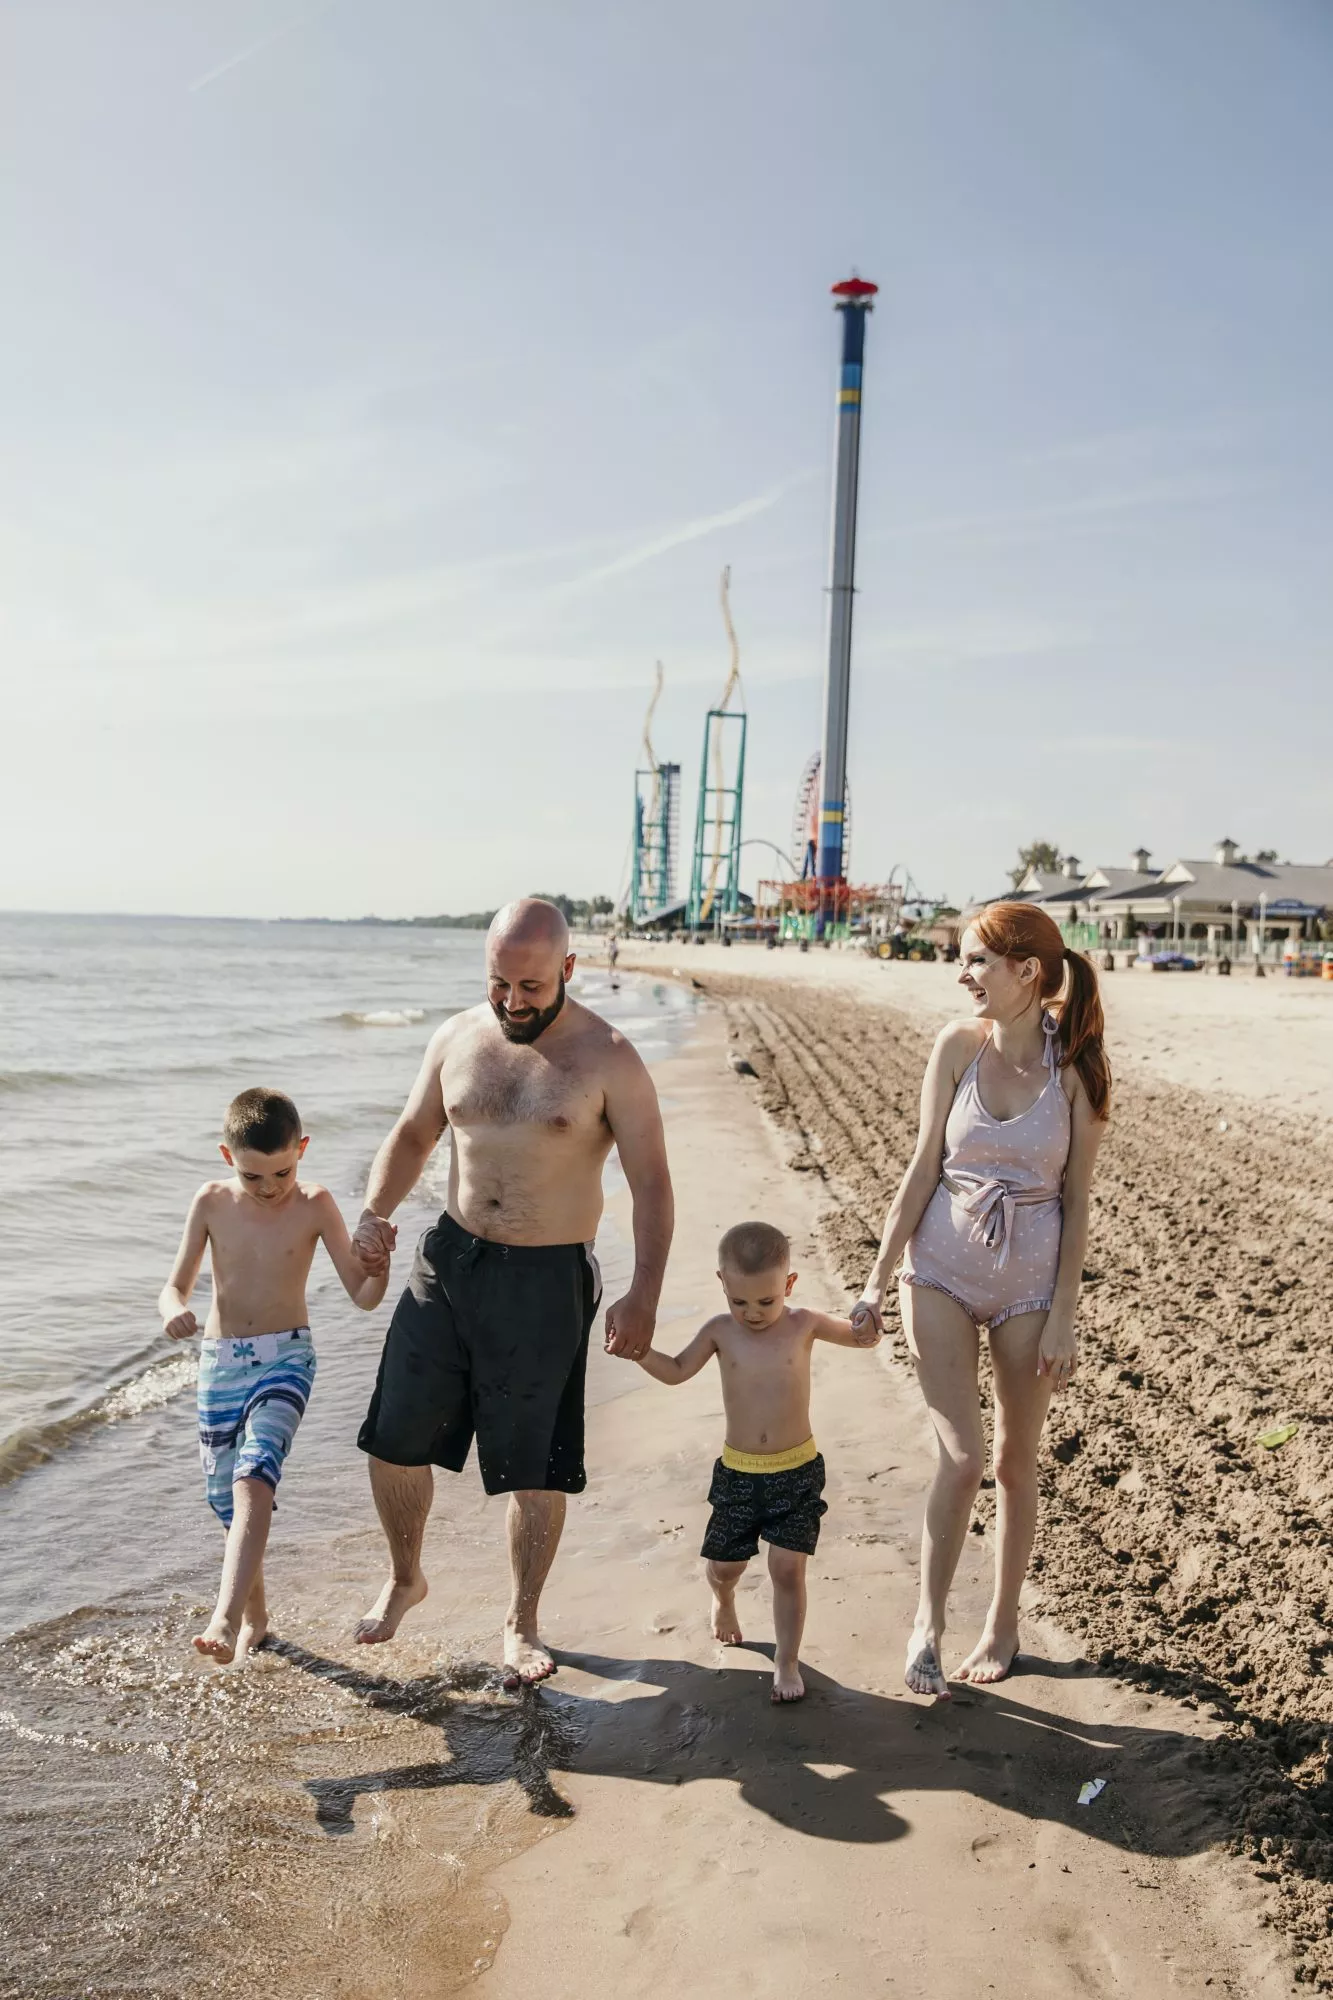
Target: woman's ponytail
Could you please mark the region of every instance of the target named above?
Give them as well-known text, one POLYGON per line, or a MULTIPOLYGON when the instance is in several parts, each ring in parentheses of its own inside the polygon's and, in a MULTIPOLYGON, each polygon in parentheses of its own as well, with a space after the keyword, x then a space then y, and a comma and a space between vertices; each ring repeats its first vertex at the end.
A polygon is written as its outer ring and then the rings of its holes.
POLYGON ((1105 1122, 1110 1112, 1111 1072, 1104 1045, 1104 1015, 1097 974, 1090 960, 1082 953, 1068 948, 1064 953, 1068 982, 1068 996, 1059 1010, 1058 1029, 1062 1066, 1071 1063, 1082 1080, 1094 1117, 1105 1122))

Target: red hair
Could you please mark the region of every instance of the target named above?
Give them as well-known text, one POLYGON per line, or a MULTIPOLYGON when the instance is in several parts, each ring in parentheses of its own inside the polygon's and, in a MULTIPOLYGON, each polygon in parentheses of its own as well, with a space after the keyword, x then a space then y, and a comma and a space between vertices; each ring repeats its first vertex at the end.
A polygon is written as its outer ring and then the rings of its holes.
POLYGON ((1104 1016, 1096 971, 1085 954, 1067 948, 1056 924, 1047 912, 1026 902, 1004 901, 985 906, 967 924, 987 949, 1008 959, 1038 959, 1041 968, 1039 993, 1043 1005, 1056 1004, 1061 1067, 1073 1064, 1083 1084, 1094 1116, 1104 1122, 1110 1113, 1111 1073, 1104 1046, 1104 1016))

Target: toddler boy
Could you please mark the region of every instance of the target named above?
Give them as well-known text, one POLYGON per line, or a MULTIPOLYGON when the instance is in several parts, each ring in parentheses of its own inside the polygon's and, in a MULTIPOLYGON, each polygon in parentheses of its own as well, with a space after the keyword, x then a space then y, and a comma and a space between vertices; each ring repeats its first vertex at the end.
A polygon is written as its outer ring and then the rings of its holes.
POLYGON ((811 1353, 816 1339, 847 1346, 873 1347, 881 1336, 872 1321, 859 1324, 786 1303, 796 1281, 787 1236, 769 1224, 746 1221, 726 1231, 719 1246, 719 1272, 729 1311, 709 1320, 674 1358, 651 1347, 638 1363, 658 1381, 672 1385, 691 1379, 716 1353, 720 1365, 726 1426, 723 1455, 716 1463, 709 1495, 712 1513, 701 1550, 714 1600, 712 1631, 722 1644, 741 1644, 734 1591, 761 1539, 768 1543, 776 1643, 772 1698, 775 1703, 800 1701, 806 1691, 797 1665, 806 1612, 805 1571, 819 1537, 825 1469, 810 1429, 811 1353))
POLYGON ((326 1189, 297 1179, 307 1142, 296 1106, 281 1092, 251 1088, 228 1106, 220 1150, 234 1177, 204 1184, 193 1199, 173 1270, 158 1299, 166 1335, 175 1340, 193 1337, 200 1329, 188 1303, 206 1248, 211 1254, 213 1294, 201 1345, 198 1390, 199 1439, 207 1499, 228 1533, 221 1582, 213 1618, 193 1644, 222 1665, 262 1644, 268 1629, 262 1563, 281 1470, 312 1389, 316 1366, 304 1293, 316 1246, 322 1239, 349 1297, 367 1311, 380 1304, 389 1272, 371 1273, 356 1255, 337 1203, 326 1189))

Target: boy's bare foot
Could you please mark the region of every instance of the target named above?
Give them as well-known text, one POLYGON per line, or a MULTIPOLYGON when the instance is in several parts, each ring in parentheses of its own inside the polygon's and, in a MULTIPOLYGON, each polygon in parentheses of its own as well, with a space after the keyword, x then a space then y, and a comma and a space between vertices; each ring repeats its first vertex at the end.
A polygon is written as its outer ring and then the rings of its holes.
POLYGON ((269 1631, 267 1615, 259 1619, 252 1620, 248 1617, 244 1618, 240 1630, 235 1656, 238 1662, 244 1659, 252 1652, 259 1650, 266 1642, 269 1631))
POLYGON ((426 1598, 428 1587, 424 1575, 419 1571, 411 1581, 403 1583, 391 1577, 385 1585, 370 1612, 358 1622, 354 1632, 354 1642, 364 1644, 385 1643, 393 1638, 404 1615, 426 1598))
POLYGON ((507 1691, 514 1691, 521 1687, 535 1685, 557 1672, 556 1663, 534 1633, 525 1635, 513 1625, 506 1623, 503 1651, 504 1668, 501 1683, 507 1691))
POLYGON ((193 1637, 193 1644, 198 1652, 214 1659, 220 1664, 229 1664, 236 1654, 237 1637, 230 1623, 216 1613, 204 1632, 193 1637))
POLYGON ((950 1689, 941 1665, 937 1643, 933 1637, 915 1630, 908 1645, 904 1679, 909 1689, 916 1694, 933 1696, 938 1699, 950 1699, 950 1689))
POLYGON ((1007 1678, 1019 1650, 1017 1629, 998 1635, 988 1624, 977 1645, 958 1669, 958 1678, 974 1685, 992 1684, 1007 1678))
POLYGON ((742 1643, 742 1634, 733 1594, 723 1597, 715 1593, 711 1624, 712 1634, 720 1644, 737 1646, 742 1643))
POLYGON ((781 1704, 798 1702, 804 1699, 806 1691, 798 1668, 795 1664, 789 1667, 777 1661, 774 1671, 771 1699, 774 1704, 781 1704))

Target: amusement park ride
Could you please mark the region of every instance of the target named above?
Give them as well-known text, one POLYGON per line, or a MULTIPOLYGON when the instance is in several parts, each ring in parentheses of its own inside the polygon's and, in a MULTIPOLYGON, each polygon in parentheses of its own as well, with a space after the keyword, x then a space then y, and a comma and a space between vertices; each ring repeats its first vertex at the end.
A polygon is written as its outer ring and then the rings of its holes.
MULTIPOLYGON (((907 885, 854 886, 848 881, 850 803, 846 773, 862 391, 866 324, 878 287, 855 275, 831 288, 842 326, 842 353, 837 396, 837 426, 822 747, 807 761, 797 800, 792 846, 799 877, 760 881, 753 914, 763 929, 778 938, 829 941, 854 929, 888 927, 901 913, 907 885)), ((729 606, 729 569, 722 575, 722 608, 730 649, 730 671, 719 703, 706 714, 690 890, 678 914, 695 934, 737 923, 740 912, 739 871, 747 725, 739 672, 739 652, 729 606)), ((661 664, 643 735, 648 768, 636 772, 635 830, 629 916, 636 923, 673 913, 675 837, 680 766, 657 764, 648 729, 662 685, 661 664)))

